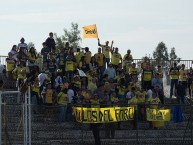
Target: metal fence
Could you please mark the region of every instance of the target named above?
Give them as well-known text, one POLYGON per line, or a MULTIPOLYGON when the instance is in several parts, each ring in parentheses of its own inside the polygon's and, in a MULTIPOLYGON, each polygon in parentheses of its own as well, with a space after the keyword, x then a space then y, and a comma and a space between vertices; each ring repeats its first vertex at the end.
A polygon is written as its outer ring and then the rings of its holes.
MULTIPOLYGON (((189 145, 193 144, 192 125, 192 105, 188 104, 184 105, 170 104, 161 105, 166 109, 171 109, 171 121, 165 122, 165 125, 156 130, 151 128, 151 123, 145 120, 136 119, 137 128, 134 129, 132 125, 132 121, 129 121, 117 123, 110 123, 100 124, 99 127, 100 136, 102 145, 125 145, 138 144, 142 145, 147 144, 169 144, 189 145), (181 109, 183 120, 179 122, 174 122, 173 117, 176 107, 178 107, 181 109), (107 136, 108 132, 112 132, 114 129, 114 136, 107 136)), ((35 145, 68 145, 66 144, 75 145, 90 145, 94 144, 94 139, 92 131, 89 124, 83 124, 76 122, 74 116, 71 121, 65 122, 59 122, 58 120, 59 106, 52 106, 52 107, 32 105, 27 105, 31 110, 31 117, 30 121, 31 129, 31 133, 28 137, 28 145, 30 140, 30 144, 35 145)), ((2 104, 2 145, 23 145, 25 141, 25 132, 26 128, 25 121, 25 104, 2 104)), ((138 110, 137 114, 142 113, 138 110)))
MULTIPOLYGON (((151 64, 155 66, 158 64, 164 67, 164 68, 169 67, 170 67, 171 64, 175 62, 179 64, 185 64, 185 65, 188 70, 191 66, 192 68, 192 63, 193 61, 191 60, 181 60, 165 61, 160 61, 159 63, 155 60, 157 59, 150 59, 151 64)), ((4 65, 6 64, 6 60, 7 56, 0 56, 0 63, 4 65)), ((40 59, 42 59, 39 55, 37 62, 38 66, 40 66, 40 68, 41 68, 43 64, 41 64, 42 60, 40 59)), ((135 64, 139 64, 144 60, 140 59, 134 59, 133 62, 137 63, 135 64)))
POLYGON ((6 64, 6 60, 7 56, 0 56, 0 64, 6 65, 4 64, 6 64))

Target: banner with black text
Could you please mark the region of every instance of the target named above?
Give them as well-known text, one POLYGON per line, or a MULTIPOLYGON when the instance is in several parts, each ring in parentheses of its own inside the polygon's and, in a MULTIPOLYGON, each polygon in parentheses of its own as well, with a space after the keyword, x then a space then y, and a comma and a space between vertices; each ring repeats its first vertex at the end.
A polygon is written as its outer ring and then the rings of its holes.
POLYGON ((92 25, 91 25, 83 27, 84 31, 83 36, 83 38, 98 38, 98 34, 96 24, 92 25))
POLYGON ((134 119, 134 107, 117 107, 99 108, 94 108, 78 107, 74 107, 73 112, 74 110, 75 116, 77 121, 81 123, 105 123, 116 122, 132 120, 134 119))
POLYGON ((171 120, 171 116, 170 118, 171 114, 171 110, 169 109, 154 109, 146 108, 146 111, 147 121, 170 121, 171 120))

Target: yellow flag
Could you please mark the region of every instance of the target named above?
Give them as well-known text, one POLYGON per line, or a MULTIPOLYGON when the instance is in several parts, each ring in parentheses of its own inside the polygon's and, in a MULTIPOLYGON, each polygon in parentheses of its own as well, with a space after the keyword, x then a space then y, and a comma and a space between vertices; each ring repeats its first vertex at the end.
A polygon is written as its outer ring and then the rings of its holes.
POLYGON ((170 115, 171 117, 171 110, 169 109, 154 109, 146 108, 147 121, 170 121, 171 119, 170 115))
POLYGON ((98 38, 98 34, 96 24, 92 25, 91 25, 83 27, 84 31, 83 38, 98 38))

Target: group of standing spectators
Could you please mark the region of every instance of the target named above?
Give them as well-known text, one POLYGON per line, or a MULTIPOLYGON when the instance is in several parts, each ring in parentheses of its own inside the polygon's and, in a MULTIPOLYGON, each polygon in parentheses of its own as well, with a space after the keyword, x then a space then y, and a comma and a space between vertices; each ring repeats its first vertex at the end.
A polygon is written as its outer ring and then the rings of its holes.
MULTIPOLYGON (((123 57, 119 52, 118 47, 114 47, 114 42, 112 42, 110 46, 108 40, 103 45, 98 38, 98 52, 92 54, 88 47, 82 48, 72 48, 68 42, 61 48, 56 49, 56 44, 52 32, 51 32, 45 42, 42 43, 43 48, 41 49, 42 61, 42 69, 37 64, 38 55, 35 47, 30 47, 25 43, 25 39, 21 38, 20 43, 13 46, 6 59, 6 75, 8 79, 14 79, 17 83, 17 88, 21 91, 25 80, 29 81, 31 88, 32 103, 51 107, 54 106, 59 105, 60 111, 58 118, 59 122, 70 121, 73 119, 72 112, 72 106, 100 107, 123 106, 134 105, 135 110, 140 112, 137 117, 141 120, 145 120, 146 116, 145 111, 145 104, 154 104, 153 108, 158 108, 158 104, 164 104, 164 85, 163 80, 164 76, 164 72, 161 65, 153 66, 149 58, 145 56, 141 63, 134 63, 130 48, 123 57)), ((180 104, 181 103, 185 103, 184 99, 188 87, 190 97, 192 94, 192 84, 193 72, 191 67, 190 70, 185 70, 185 66, 184 64, 179 68, 175 62, 170 69, 169 74, 171 81, 170 98, 172 98, 175 85, 175 94, 180 104)), ((98 139, 97 126, 93 126, 93 133, 98 139)), ((159 124, 153 124, 152 128, 156 128, 161 125, 159 124)), ((132 124, 135 129, 136 127, 136 123, 135 120, 132 124)), ((52 110, 47 110, 48 115, 52 110)), ((112 139, 114 136, 114 130, 112 133, 112 139)), ((113 124, 109 126, 113 129, 113 124)), ((37 108, 33 109, 36 113, 37 108)), ((108 132, 106 136, 110 136, 108 132)))
MULTIPOLYGON (((82 48, 72 48, 68 42, 61 48, 56 49, 56 45, 52 31, 46 40, 42 44, 43 48, 41 49, 42 61, 42 69, 37 64, 38 55, 36 49, 33 47, 28 48, 24 38, 21 38, 19 45, 14 45, 8 55, 6 62, 6 74, 9 79, 13 79, 17 81, 17 88, 21 90, 24 80, 27 79, 30 83, 33 103, 42 104, 49 106, 52 106, 58 104, 61 106, 59 118, 60 122, 72 119, 72 105, 78 105, 99 104, 99 106, 112 106, 114 105, 123 106, 127 104, 146 104, 144 103, 164 104, 164 89, 163 80, 164 72, 161 65, 153 66, 149 58, 145 56, 142 62, 137 64, 133 62, 133 57, 129 48, 123 57, 119 52, 118 47, 114 47, 114 42, 112 41, 110 45, 108 40, 103 45, 98 38, 98 52, 92 54, 88 47, 82 48)), ((190 71, 184 70, 185 66, 183 64, 180 69, 176 67, 175 62, 173 67, 171 67, 169 74, 171 78, 171 86, 170 97, 172 97, 174 85, 176 88, 176 92, 179 102, 185 103, 183 98, 186 92, 186 88, 190 88, 189 92, 191 95, 192 85, 192 68, 190 71)), ((139 114, 140 118, 145 118, 145 113, 139 114)), ((139 108, 144 112, 144 105, 139 108)))

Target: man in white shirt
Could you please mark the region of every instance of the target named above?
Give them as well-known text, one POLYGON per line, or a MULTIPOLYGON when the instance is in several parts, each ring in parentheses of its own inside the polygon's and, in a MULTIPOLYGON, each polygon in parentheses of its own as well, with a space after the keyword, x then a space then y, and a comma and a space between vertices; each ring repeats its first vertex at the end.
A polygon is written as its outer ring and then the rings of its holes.
POLYGON ((113 81, 116 77, 116 73, 115 69, 114 69, 112 64, 110 62, 107 68, 104 73, 105 74, 109 75, 108 76, 109 81, 111 79, 113 79, 113 81))
POLYGON ((132 87, 130 91, 128 93, 127 91, 126 98, 128 100, 128 104, 130 104, 132 102, 130 101, 133 95, 135 96, 135 89, 136 91, 135 87, 132 87))
POLYGON ((40 87, 47 78, 48 78, 47 74, 46 74, 43 72, 42 72, 38 75, 39 85, 40 87))
POLYGON ((72 121, 72 103, 71 105, 73 98, 74 95, 75 97, 74 91, 71 87, 71 86, 70 84, 67 92, 69 99, 68 100, 67 111, 66 118, 67 116, 67 121, 72 121))
POLYGON ((25 39, 23 38, 21 38, 20 42, 22 42, 18 44, 18 49, 23 48, 26 55, 28 52, 28 46, 25 42, 25 39))

